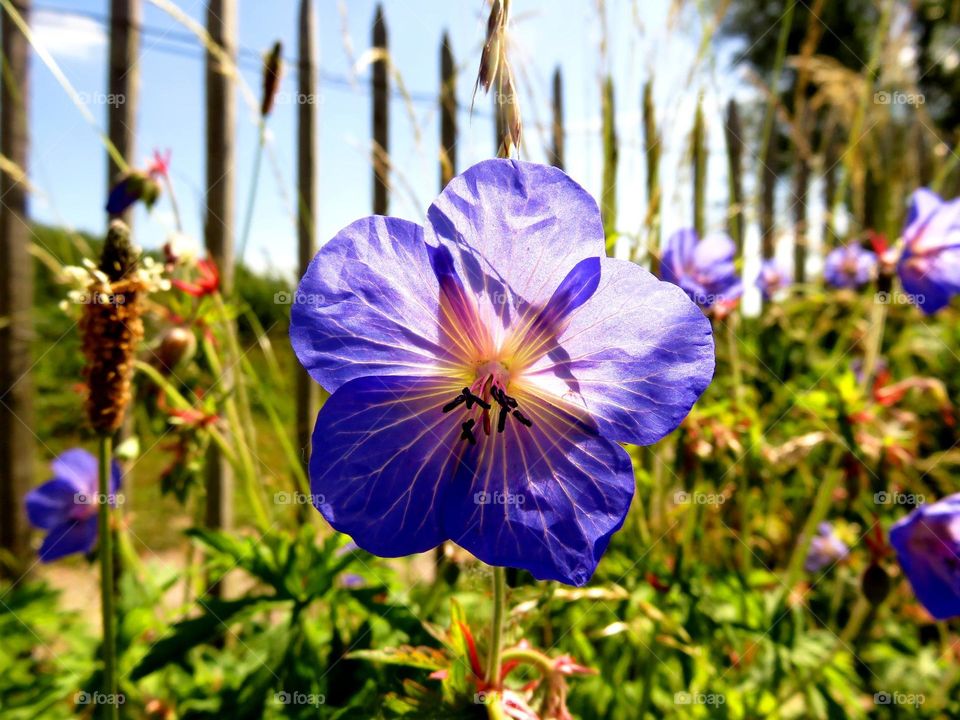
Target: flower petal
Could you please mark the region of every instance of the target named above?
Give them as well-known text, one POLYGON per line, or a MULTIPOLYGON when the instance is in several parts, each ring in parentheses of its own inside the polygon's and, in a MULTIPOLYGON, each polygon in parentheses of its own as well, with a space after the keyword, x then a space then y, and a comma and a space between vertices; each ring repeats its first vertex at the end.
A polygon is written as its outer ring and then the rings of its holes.
POLYGON ((919 240, 919 236, 932 217, 946 205, 939 195, 926 188, 920 188, 911 195, 903 235, 907 243, 911 244, 919 240))
POLYGON ((25 501, 27 516, 31 525, 39 529, 48 530, 68 520, 71 511, 75 510, 75 496, 78 492, 82 492, 75 484, 64 478, 54 478, 28 492, 25 497, 25 501))
POLYGON ((583 413, 569 406, 554 405, 537 395, 517 388, 514 395, 532 424, 530 428, 508 417, 503 433, 477 434, 478 444, 469 447, 446 496, 442 517, 448 537, 488 564, 527 569, 540 580, 555 580, 579 586, 589 581, 611 537, 622 525, 635 489, 630 459, 620 446, 597 435, 595 427, 583 413))
POLYGON ((379 556, 394 557, 425 551, 446 539, 439 517, 443 494, 453 477, 464 443, 460 441, 460 419, 457 412, 443 413, 440 408, 462 390, 463 384, 441 378, 395 377, 360 377, 341 386, 320 410, 314 432, 310 472, 314 504, 334 528, 351 536, 358 546, 379 556))
POLYGON ((91 552, 96 542, 98 534, 98 520, 97 515, 83 520, 69 520, 52 528, 42 542, 39 552, 39 557, 42 562, 50 562, 70 554, 91 552))
POLYGON ((934 617, 941 620, 960 615, 960 492, 931 504, 921 506, 892 526, 889 535, 890 542, 896 551, 900 563, 918 599, 934 617))
POLYGON ((366 375, 424 375, 436 373, 438 365, 452 357, 439 321, 441 313, 439 285, 431 266, 421 227, 407 221, 386 217, 373 216, 358 220, 342 230, 317 253, 300 282, 291 312, 290 336, 292 345, 301 363, 316 381, 332 392, 351 379, 366 375))
POLYGON ((903 287, 925 314, 932 314, 948 304, 952 295, 960 292, 960 246, 935 252, 925 256, 904 256, 898 265, 898 271, 903 287))
POLYGON ((493 159, 478 163, 450 182, 429 210, 425 234, 427 243, 446 245, 451 252, 460 277, 464 279, 467 289, 478 296, 479 312, 490 327, 509 327, 526 304, 543 305, 578 261, 604 254, 604 236, 599 210, 590 194, 559 169, 515 160, 493 159))
POLYGON ((570 315, 567 326, 544 355, 523 374, 545 392, 585 408, 598 424, 600 434, 613 440, 644 445, 654 443, 677 427, 712 379, 715 361, 711 324, 680 288, 670 282, 661 282, 636 264, 604 257, 599 288, 585 304, 570 315))
POLYGON ((90 493, 98 488, 98 460, 93 454, 80 448, 72 448, 62 453, 51 462, 51 468, 55 477, 62 479, 69 483, 79 492, 90 493))

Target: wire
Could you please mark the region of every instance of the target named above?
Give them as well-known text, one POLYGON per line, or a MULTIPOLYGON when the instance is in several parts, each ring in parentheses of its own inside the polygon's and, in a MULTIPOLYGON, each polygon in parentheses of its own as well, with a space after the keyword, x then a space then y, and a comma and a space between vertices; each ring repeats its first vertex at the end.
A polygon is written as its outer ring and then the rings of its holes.
MULTIPOLYGON (((156 40, 151 48, 163 53, 188 59, 203 60, 206 54, 201 48, 199 54, 190 51, 198 50, 196 37, 192 33, 174 30, 165 30, 140 23, 130 25, 144 36, 156 40), (179 43, 183 47, 162 46, 156 43, 179 43)), ((111 21, 110 17, 102 13, 48 4, 33 5, 33 12, 64 16, 81 17, 109 28, 111 21)), ((259 73, 262 69, 262 53, 253 48, 238 45, 236 63, 239 68, 252 73, 259 73)), ((356 80, 348 76, 326 72, 321 69, 318 74, 321 83, 353 91, 359 86, 356 80)), ((439 95, 426 92, 409 92, 405 95, 393 88, 389 94, 395 99, 408 99, 416 103, 435 106, 439 103, 439 95)), ((297 75, 299 64, 299 57, 284 56, 285 70, 293 76, 297 75)), ((456 107, 459 113, 469 112, 469 106, 457 103, 456 107)), ((474 112, 475 116, 492 117, 492 113, 474 112)))

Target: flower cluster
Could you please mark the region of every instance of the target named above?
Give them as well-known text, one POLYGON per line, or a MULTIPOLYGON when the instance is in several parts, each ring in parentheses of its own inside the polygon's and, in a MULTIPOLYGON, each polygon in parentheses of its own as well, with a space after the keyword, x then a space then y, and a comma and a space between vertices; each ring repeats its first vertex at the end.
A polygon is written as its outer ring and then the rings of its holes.
POLYGON ((721 233, 709 234, 701 241, 694 229, 682 229, 668 238, 661 266, 661 278, 682 288, 694 302, 706 309, 731 305, 743 294, 742 282, 736 271, 735 264, 736 246, 730 237, 721 233))

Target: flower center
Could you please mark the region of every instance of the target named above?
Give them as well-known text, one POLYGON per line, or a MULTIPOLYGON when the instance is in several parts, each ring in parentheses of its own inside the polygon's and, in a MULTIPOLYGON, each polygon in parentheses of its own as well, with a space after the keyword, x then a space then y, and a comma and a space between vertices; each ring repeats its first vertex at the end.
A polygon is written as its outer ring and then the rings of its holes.
POLYGON ((460 393, 442 407, 443 414, 450 412, 464 404, 468 417, 461 425, 462 432, 460 438, 476 445, 476 429, 481 427, 485 434, 491 435, 493 431, 492 414, 497 413, 496 433, 504 433, 508 416, 512 417, 524 427, 531 427, 532 423, 519 409, 519 402, 513 397, 507 394, 510 378, 508 371, 500 361, 489 361, 478 364, 475 379, 469 386, 463 388, 460 393))

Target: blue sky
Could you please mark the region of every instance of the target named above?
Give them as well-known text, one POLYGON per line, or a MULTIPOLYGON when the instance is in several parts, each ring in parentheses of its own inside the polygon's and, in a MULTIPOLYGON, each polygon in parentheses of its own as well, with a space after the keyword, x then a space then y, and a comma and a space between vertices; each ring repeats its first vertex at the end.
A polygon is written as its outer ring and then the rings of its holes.
MULTIPOLYGON (((521 76, 521 106, 526 124, 523 158, 544 161, 551 75, 558 64, 564 73, 568 173, 597 195, 601 187, 599 77, 608 68, 617 87, 617 122, 621 151, 618 191, 620 230, 630 233, 640 230, 645 211, 639 111, 641 83, 654 75, 659 122, 664 132, 664 231, 690 223, 690 187, 687 141, 697 91, 705 94, 711 151, 709 225, 722 229, 726 181, 720 110, 731 95, 749 94, 729 69, 730 51, 713 47, 703 62, 695 62, 703 24, 692 8, 672 15, 673 1, 608 0, 606 15, 607 61, 601 61, 602 24, 594 2, 586 0, 513 1, 512 55, 521 76)), ((485 0, 387 0, 383 3, 394 61, 413 99, 412 108, 399 96, 391 104, 391 154, 402 175, 392 196, 391 214, 419 221, 438 190, 436 94, 439 80, 439 44, 443 31, 449 31, 457 64, 464 67, 457 91, 460 104, 468 107, 486 20, 485 0)), ((368 47, 375 4, 372 0, 317 0, 321 64, 319 156, 319 236, 321 244, 347 223, 370 212, 368 67, 355 67, 368 47)), ((201 238, 204 167, 203 52, 184 27, 145 1, 136 164, 144 165, 153 148, 171 149, 173 174, 187 234, 201 238)), ((33 199, 33 214, 38 220, 95 232, 105 230, 106 157, 98 136, 37 57, 33 59, 31 121, 32 141, 31 178, 42 193, 33 199)), ((296 164, 296 74, 292 68, 284 76, 280 99, 269 124, 276 164, 264 161, 247 259, 253 265, 292 274, 297 250, 293 210, 296 164)), ((36 1, 34 29, 104 128, 107 42, 103 20, 109 11, 107 0, 36 1)), ((296 0, 239 0, 241 67, 246 82, 259 97, 258 54, 280 38, 290 59, 296 56, 296 0)), ((463 168, 494 153, 489 99, 479 98, 472 119, 465 109, 460 117, 459 166, 463 168)), ((237 225, 239 233, 250 185, 257 134, 254 113, 238 98, 237 225)), ((141 208, 136 219, 137 240, 145 247, 158 247, 174 225, 169 205, 164 198, 149 216, 141 208)), ((177 0, 184 12, 202 22, 204 2, 177 0)))

